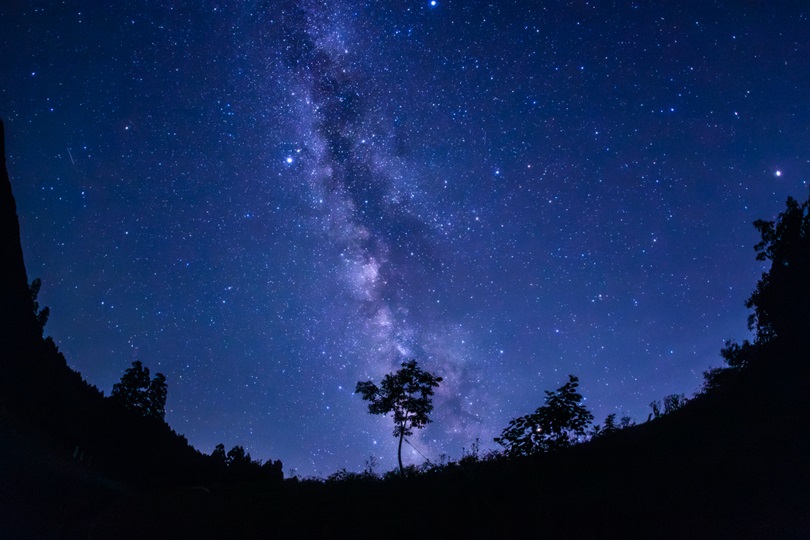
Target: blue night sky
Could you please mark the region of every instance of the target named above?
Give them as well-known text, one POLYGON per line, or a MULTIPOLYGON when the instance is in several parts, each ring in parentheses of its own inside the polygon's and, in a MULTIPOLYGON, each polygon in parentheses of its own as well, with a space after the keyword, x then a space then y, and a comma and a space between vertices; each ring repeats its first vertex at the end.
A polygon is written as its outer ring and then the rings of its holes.
MULTIPOLYGON (((106 393, 135 359, 168 377, 167 421, 206 454, 218 443, 244 445, 254 458, 279 459, 303 476, 359 469, 372 453, 386 470, 395 464, 396 444, 390 419, 370 416, 354 388, 357 380, 379 379, 408 357, 446 380, 436 394, 434 422, 410 440, 428 458, 457 457, 479 436, 485 449, 512 418, 532 411, 573 373, 598 421, 613 411, 646 420, 650 400, 698 390, 704 369, 719 364, 723 341, 748 337, 744 302, 765 266, 754 259, 755 219, 775 217, 789 194, 804 199, 810 177, 810 10, 800 2, 584 2, 337 1, 6 2, 0 9, 0 116, 6 120, 8 165, 17 201, 29 278, 43 278, 41 298, 53 311, 47 328, 76 370, 106 393)), ((406 446, 406 461, 419 464, 423 458, 406 446)))

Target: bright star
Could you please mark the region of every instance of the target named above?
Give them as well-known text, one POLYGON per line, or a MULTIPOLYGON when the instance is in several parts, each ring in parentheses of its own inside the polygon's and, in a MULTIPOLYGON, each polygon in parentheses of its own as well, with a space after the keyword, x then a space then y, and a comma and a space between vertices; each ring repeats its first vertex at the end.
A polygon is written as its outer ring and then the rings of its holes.
POLYGON ((782 173, 781 170, 776 170, 774 174, 777 177, 781 177, 782 173))
POLYGON ((291 157, 287 157, 285 161, 286 161, 287 164, 292 164, 293 162, 293 158, 291 157))

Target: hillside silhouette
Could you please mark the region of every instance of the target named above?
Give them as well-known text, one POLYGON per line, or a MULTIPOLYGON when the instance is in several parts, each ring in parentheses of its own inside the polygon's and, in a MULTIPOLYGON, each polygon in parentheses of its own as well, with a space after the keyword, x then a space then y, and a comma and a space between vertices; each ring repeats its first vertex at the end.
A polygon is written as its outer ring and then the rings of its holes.
POLYGON ((160 413, 141 414, 130 402, 108 398, 71 369, 53 341, 42 334, 47 312, 38 305, 25 268, 14 199, 5 163, 1 122, 0 143, 3 159, 0 186, 0 255, 2 259, 0 334, 0 536, 10 538, 255 538, 416 537, 435 538, 524 536, 558 538, 810 538, 810 314, 810 224, 807 204, 791 200, 777 222, 756 222, 764 241, 756 247, 759 259, 773 263, 751 296, 753 343, 730 344, 722 351, 728 365, 707 372, 705 391, 657 418, 621 429, 612 427, 587 442, 527 455, 478 456, 477 449, 455 462, 381 477, 371 469, 363 473, 337 472, 327 479, 282 479, 280 461, 260 465, 240 446, 226 453, 222 444, 210 456, 200 453, 164 422, 160 413))
MULTIPOLYGON (((42 337, 48 311, 37 304, 36 297, 40 284, 36 279, 29 285, 20 242, 18 215, 5 162, 4 126, 0 121, 0 148, 3 158, 0 182, 0 252, 3 262, 0 278, 0 371, 0 479, 0 531, 11 534, 3 537, 86 536, 96 513, 116 504, 129 504, 151 493, 172 487, 196 484, 231 483, 249 478, 266 489, 278 486, 281 480, 281 462, 271 462, 269 467, 261 467, 249 459, 226 464, 199 452, 164 422, 162 409, 143 414, 126 399, 105 396, 70 367, 52 339, 42 337)), ((165 401, 165 378, 159 373, 152 383, 165 401)))

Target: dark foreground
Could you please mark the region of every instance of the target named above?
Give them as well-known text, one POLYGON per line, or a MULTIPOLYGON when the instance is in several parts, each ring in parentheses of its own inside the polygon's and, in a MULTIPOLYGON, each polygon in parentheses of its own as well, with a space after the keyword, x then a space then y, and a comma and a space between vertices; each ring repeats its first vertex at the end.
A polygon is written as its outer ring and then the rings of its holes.
POLYGON ((157 478, 152 486, 115 480, 88 465, 56 455, 46 437, 5 417, 2 425, 0 523, 7 538, 151 538, 452 537, 503 537, 518 535, 555 538, 810 538, 810 418, 808 374, 797 372, 785 379, 777 370, 751 371, 730 387, 693 401, 679 412, 556 454, 509 461, 470 462, 405 480, 381 481, 359 476, 344 482, 222 483, 161 485, 157 478))

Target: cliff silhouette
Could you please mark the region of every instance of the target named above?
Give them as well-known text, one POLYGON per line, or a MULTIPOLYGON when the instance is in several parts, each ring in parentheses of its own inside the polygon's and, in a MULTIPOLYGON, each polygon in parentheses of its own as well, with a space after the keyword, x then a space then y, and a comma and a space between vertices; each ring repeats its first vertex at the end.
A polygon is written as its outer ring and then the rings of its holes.
POLYGON ((0 350, 4 351, 6 362, 20 361, 25 352, 29 350, 36 338, 36 321, 32 308, 28 277, 26 271, 20 237, 20 229, 16 206, 8 173, 6 162, 4 125, 0 119, 0 158, 2 162, 0 169, 0 260, 4 261, 0 268, 0 296, 3 300, 0 310, 0 350))

